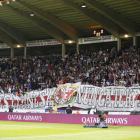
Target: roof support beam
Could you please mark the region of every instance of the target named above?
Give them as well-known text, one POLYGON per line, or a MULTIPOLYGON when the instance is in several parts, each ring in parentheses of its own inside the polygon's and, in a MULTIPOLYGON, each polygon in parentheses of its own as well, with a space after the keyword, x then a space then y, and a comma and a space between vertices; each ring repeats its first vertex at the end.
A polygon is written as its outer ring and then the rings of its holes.
POLYGON ((8 5, 5 5, 5 7, 13 11, 21 16, 22 16, 33 23, 34 24, 36 25, 45 31, 53 37, 55 38, 62 43, 64 42, 64 33, 59 30, 59 29, 52 25, 43 21, 36 17, 35 16, 31 17, 29 14, 18 9, 14 9, 14 8, 8 5))
POLYGON ((26 38, 21 32, 17 30, 5 23, 1 21, 0 22, 0 29, 7 33, 8 34, 20 43, 25 46, 26 46, 26 38))
POLYGON ((13 47, 12 38, 11 36, 2 30, 0 28, 0 40, 7 44, 8 46, 12 48, 13 47))
POLYGON ((90 18, 95 22, 99 24, 105 29, 112 34, 117 37, 119 37, 119 26, 115 23, 113 21, 109 20, 103 16, 100 15, 86 8, 82 8, 82 7, 76 4, 71 1, 67 0, 61 0, 61 1, 77 11, 85 15, 90 18))
POLYGON ((83 0, 89 4, 97 10, 113 21, 126 30, 126 31, 134 36, 135 34, 136 29, 140 28, 140 27, 130 20, 128 20, 128 19, 124 17, 120 14, 109 8, 108 8, 102 4, 101 5, 98 1, 92 0, 83 0))
POLYGON ((76 29, 65 22, 55 17, 48 13, 36 8, 36 7, 30 5, 26 3, 21 1, 22 0, 16 0, 17 3, 21 4, 21 5, 26 7, 27 8, 31 10, 35 13, 39 15, 55 26, 70 37, 74 40, 77 41, 79 37, 82 37, 82 33, 79 33, 76 29))

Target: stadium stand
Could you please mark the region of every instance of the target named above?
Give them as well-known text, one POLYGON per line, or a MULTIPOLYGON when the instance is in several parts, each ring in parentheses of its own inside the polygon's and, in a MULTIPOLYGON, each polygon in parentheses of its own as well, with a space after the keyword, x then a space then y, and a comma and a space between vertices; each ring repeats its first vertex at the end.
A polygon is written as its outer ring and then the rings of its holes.
POLYGON ((0 60, 0 89, 1 93, 12 93, 20 96, 28 91, 39 89, 41 90, 47 87, 51 88, 52 87, 57 87, 58 84, 72 83, 81 82, 86 85, 93 85, 102 87, 107 86, 124 86, 128 87, 130 86, 134 87, 139 86, 140 80, 140 61, 139 63, 140 55, 140 49, 136 46, 132 46, 129 48, 124 50, 120 50, 118 53, 113 47, 110 51, 108 50, 104 50, 100 49, 99 51, 95 52, 91 52, 86 50, 82 50, 78 53, 73 54, 69 53, 65 55, 64 60, 60 54, 54 54, 46 56, 32 57, 26 59, 22 58, 18 59, 14 59, 0 60))

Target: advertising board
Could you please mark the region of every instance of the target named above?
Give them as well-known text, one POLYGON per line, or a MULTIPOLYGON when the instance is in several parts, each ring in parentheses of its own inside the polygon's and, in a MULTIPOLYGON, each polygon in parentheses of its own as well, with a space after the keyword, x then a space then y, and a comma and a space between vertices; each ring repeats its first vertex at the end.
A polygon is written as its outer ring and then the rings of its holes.
MULTIPOLYGON (((0 120, 7 121, 13 121, 30 122, 35 122, 52 123, 57 123, 74 124, 84 124, 82 125, 88 124, 92 125, 99 122, 99 120, 98 115, 93 115, 75 114, 56 114, 38 113, 29 113, 31 114, 25 113, 11 113, 1 112, 0 115, 0 120)), ((128 126, 140 126, 140 115, 107 115, 107 124, 110 125, 128 126)))

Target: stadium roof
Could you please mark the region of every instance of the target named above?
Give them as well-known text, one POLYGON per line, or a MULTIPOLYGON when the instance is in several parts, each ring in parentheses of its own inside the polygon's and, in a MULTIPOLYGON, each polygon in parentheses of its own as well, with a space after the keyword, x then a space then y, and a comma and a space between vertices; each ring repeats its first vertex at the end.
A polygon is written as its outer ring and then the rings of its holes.
POLYGON ((16 1, 10 0, 3 0, 0 9, 0 40, 5 43, 12 47, 13 43, 18 43, 26 45, 26 41, 42 39, 50 39, 55 38, 62 43, 67 39, 72 39, 76 41, 78 38, 85 37, 89 37, 93 36, 93 30, 98 29, 104 29, 106 34, 112 34, 117 37, 121 37, 121 34, 128 34, 132 36, 139 35, 140 27, 140 15, 139 17, 140 9, 140 0, 14 0, 16 1), (81 7, 84 2, 86 6, 85 8, 81 7), (8 5, 7 1, 10 1, 8 5), (29 14, 35 14, 32 16, 29 14))

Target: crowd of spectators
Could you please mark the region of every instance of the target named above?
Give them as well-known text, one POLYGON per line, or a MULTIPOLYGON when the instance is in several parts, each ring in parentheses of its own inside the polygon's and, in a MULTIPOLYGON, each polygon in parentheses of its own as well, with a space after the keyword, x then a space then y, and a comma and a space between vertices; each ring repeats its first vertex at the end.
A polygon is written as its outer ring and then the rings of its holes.
POLYGON ((140 50, 137 46, 131 47, 122 51, 117 52, 115 47, 110 50, 104 50, 100 49, 96 52, 90 52, 86 50, 82 50, 79 52, 74 54, 70 53, 66 54, 63 59, 60 54, 53 54, 46 56, 36 56, 25 59, 24 58, 20 59, 14 58, 15 59, 0 60, 0 93, 12 93, 20 96, 25 93, 32 90, 41 90, 47 88, 57 87, 58 84, 72 83, 81 82, 82 84, 98 86, 102 87, 109 86, 128 86, 126 87, 133 86, 131 87, 139 86, 140 80, 140 50))

